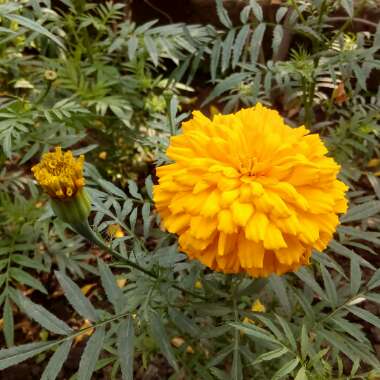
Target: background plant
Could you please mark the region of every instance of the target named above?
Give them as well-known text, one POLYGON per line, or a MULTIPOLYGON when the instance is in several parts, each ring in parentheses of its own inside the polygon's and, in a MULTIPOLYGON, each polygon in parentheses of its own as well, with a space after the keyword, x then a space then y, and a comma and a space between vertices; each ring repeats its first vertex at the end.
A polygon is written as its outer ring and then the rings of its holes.
POLYGON ((0 175, 0 303, 3 308, 3 339, 8 348, 0 351, 1 370, 36 355, 44 364, 43 380, 56 378, 78 337, 89 336, 75 376, 80 379, 91 379, 94 371, 102 371, 110 378, 132 378, 134 361, 144 368, 162 354, 170 367, 167 378, 242 379, 294 378, 299 379, 368 379, 380 368, 370 340, 372 326, 380 328, 380 318, 376 315, 380 277, 376 252, 380 244, 379 125, 379 102, 377 89, 369 80, 379 67, 379 35, 377 25, 365 20, 368 31, 354 33, 350 26, 362 23, 350 1, 292 1, 277 8, 273 22, 266 19, 259 3, 250 0, 242 11, 239 24, 234 25, 220 0, 215 3, 221 27, 178 24, 158 26, 153 22, 138 26, 124 18, 124 4, 63 1, 52 5, 49 1, 5 2, 1 4, 0 50, 2 91, 0 113, 1 170, 0 175), (350 208, 326 254, 314 254, 312 267, 284 276, 258 280, 212 273, 179 253, 175 237, 161 231, 151 200, 153 162, 164 163, 168 136, 177 134, 194 95, 193 88, 199 75, 206 76, 211 90, 204 102, 231 111, 260 101, 278 108, 292 125, 304 124, 324 137, 333 155, 343 166, 342 176, 350 185, 350 208), (86 179, 93 202, 92 226, 108 240, 114 249, 157 274, 158 281, 141 274, 93 247, 55 218, 30 176, 30 167, 40 154, 55 145, 74 148, 74 154, 87 153, 86 179), (60 319, 40 304, 58 288, 62 289, 78 323, 60 319), (14 336, 15 320, 22 312, 42 327, 42 341, 27 342, 14 336), (99 277, 99 284, 90 299, 83 294, 82 280, 99 277), (250 310, 256 298, 266 306, 266 314, 250 310), (111 235, 109 228, 116 225, 122 236, 111 235), (338 7, 347 13, 337 18, 338 7), (179 282, 186 292, 173 288, 179 282))

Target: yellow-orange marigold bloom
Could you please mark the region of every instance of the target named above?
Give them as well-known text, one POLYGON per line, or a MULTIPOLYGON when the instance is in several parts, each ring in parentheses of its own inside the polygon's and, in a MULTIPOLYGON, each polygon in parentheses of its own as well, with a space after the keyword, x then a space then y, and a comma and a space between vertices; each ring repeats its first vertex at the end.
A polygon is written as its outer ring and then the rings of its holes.
POLYGON ((193 118, 182 125, 183 134, 171 138, 167 154, 174 163, 157 168, 159 183, 154 189, 154 200, 164 226, 169 232, 178 234, 180 247, 191 258, 197 259, 210 268, 227 273, 246 272, 253 276, 266 276, 272 273, 282 274, 308 263, 313 248, 321 251, 326 247, 339 222, 337 214, 346 212, 347 206, 345 197, 346 185, 336 179, 340 168, 332 158, 326 157, 327 151, 318 134, 310 134, 306 127, 292 128, 287 126, 277 112, 259 104, 231 115, 217 115, 211 120, 199 112, 193 112, 193 118))
POLYGON ((38 182, 49 195, 53 198, 64 199, 73 197, 80 189, 84 187, 83 169, 84 157, 82 154, 79 158, 74 158, 71 151, 63 152, 60 147, 57 147, 54 152, 45 153, 42 158, 39 164, 35 165, 32 169, 33 174, 38 182))

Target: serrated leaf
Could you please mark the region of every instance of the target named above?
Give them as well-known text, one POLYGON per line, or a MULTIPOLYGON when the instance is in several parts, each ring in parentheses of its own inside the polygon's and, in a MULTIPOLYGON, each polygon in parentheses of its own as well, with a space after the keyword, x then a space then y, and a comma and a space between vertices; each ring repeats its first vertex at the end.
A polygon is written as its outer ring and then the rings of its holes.
POLYGON ((351 207, 346 214, 342 217, 341 218, 341 222, 345 223, 350 222, 361 220, 368 218, 380 212, 380 201, 371 201, 355 206, 351 207))
POLYGON ((283 18, 286 14, 287 13, 289 8, 287 7, 279 7, 276 13, 276 22, 277 24, 281 23, 281 22, 283 18))
POLYGON ((120 324, 117 335, 117 342, 118 354, 122 375, 123 380, 133 380, 133 374, 134 352, 134 343, 135 337, 133 320, 129 314, 127 319, 122 321, 120 324))
POLYGON ((247 77, 247 73, 235 73, 233 74, 217 84, 202 104, 202 106, 209 103, 209 102, 222 94, 228 90, 235 87, 239 84, 247 77))
POLYGON ((259 22, 262 22, 263 20, 263 12, 261 7, 257 2, 256 0, 251 0, 250 2, 250 6, 256 18, 259 22))
POLYGON ((9 273, 11 277, 21 283, 29 286, 40 291, 41 292, 45 294, 47 294, 47 292, 45 288, 40 281, 22 269, 14 267, 10 269, 9 273))
POLYGON ((177 371, 179 370, 174 353, 161 320, 156 311, 151 310, 149 314, 149 319, 151 331, 152 335, 159 346, 161 350, 161 352, 166 358, 171 366, 177 371))
POLYGON ((351 295, 356 295, 359 290, 361 286, 361 280, 362 274, 359 263, 356 259, 351 259, 350 268, 350 287, 351 295))
POLYGON ((240 30, 236 37, 236 38, 233 49, 233 56, 232 67, 235 67, 238 63, 242 53, 244 46, 245 43, 247 39, 250 29, 249 25, 244 25, 240 30))
POLYGON ((0 370, 4 369, 19 363, 38 354, 47 350, 52 347, 57 343, 53 342, 37 342, 35 343, 31 343, 16 347, 5 349, 0 350, 0 370))
POLYGON ((284 32, 283 26, 279 24, 277 24, 274 29, 273 32, 272 47, 274 56, 277 55, 279 47, 281 43, 283 38, 284 32))
POLYGON ((296 272, 295 273, 298 277, 308 285, 321 299, 327 299, 326 295, 320 286, 316 281, 309 271, 305 268, 302 268, 296 272))
POLYGON ((63 49, 65 49, 65 47, 59 38, 54 35, 50 32, 44 27, 38 23, 32 20, 20 15, 12 14, 4 14, 3 16, 8 19, 14 21, 16 21, 21 25, 40 34, 44 35, 53 41, 63 49))
POLYGON ((219 38, 214 44, 213 48, 212 49, 210 63, 210 67, 211 79, 214 83, 217 75, 217 71, 220 60, 221 50, 222 46, 222 42, 219 38))
POLYGON ((103 347, 103 344, 105 336, 105 331, 104 327, 98 327, 93 335, 88 340, 80 361, 78 373, 78 380, 91 380, 94 371, 101 351, 103 347))
POLYGON ((251 63, 253 64, 257 62, 264 34, 266 29, 266 24, 264 23, 260 23, 255 29, 252 35, 250 46, 250 55, 251 63))
POLYGON ((82 317, 91 321, 95 321, 99 318, 95 309, 88 299, 83 295, 79 287, 70 279, 63 273, 58 271, 54 271, 58 281, 63 289, 64 293, 66 297, 69 302, 73 307, 82 317))
POLYGON ((229 324, 231 325, 231 326, 238 329, 246 334, 250 336, 254 336, 256 338, 264 340, 272 343, 279 344, 279 343, 276 338, 267 331, 257 326, 250 324, 246 324, 234 322, 229 324))
POLYGON ((116 312, 120 311, 120 302, 123 298, 123 294, 121 290, 117 285, 116 279, 111 271, 107 265, 103 261, 99 259, 98 264, 99 273, 101 278, 102 285, 105 291, 107 297, 110 302, 113 306, 116 312))
POLYGON ((222 61, 221 68, 222 72, 226 72, 225 71, 229 66, 229 65, 231 58, 233 44, 235 36, 235 30, 231 29, 228 33, 224 41, 223 42, 222 61))
POLYGON ((63 321, 59 319, 42 306, 34 303, 26 297, 19 293, 19 299, 21 307, 26 314, 32 319, 39 323, 45 329, 56 334, 63 335, 67 335, 72 333, 72 329, 63 321))
POLYGON ((332 306, 332 307, 336 307, 338 303, 338 297, 336 289, 336 287, 329 272, 325 267, 326 266, 322 265, 319 267, 321 268, 321 272, 323 279, 324 285, 328 300, 332 306))
POLYGON ((144 37, 144 42, 149 55, 154 65, 157 66, 159 62, 158 59, 158 53, 156 45, 154 41, 149 35, 145 34, 144 37))
POLYGON ((216 0, 216 9, 218 17, 220 21, 224 26, 228 28, 232 28, 232 23, 227 11, 226 10, 223 5, 223 1, 221 0, 216 0))
POLYGON ((288 362, 276 372, 273 376, 273 380, 278 379, 280 379, 286 376, 292 372, 297 366, 299 363, 299 359, 297 358, 294 359, 288 362))
POLYGON ((140 200, 144 200, 143 199, 141 195, 138 190, 138 188, 135 182, 131 180, 128 180, 128 190, 129 192, 132 196, 133 197, 140 200))
POLYGON ((358 317, 366 321, 374 326, 378 328, 380 328, 380 318, 378 317, 366 310, 358 307, 356 306, 348 306, 345 308, 358 317))
POLYGON ((125 199, 127 198, 125 193, 120 189, 117 187, 112 183, 103 179, 98 179, 98 182, 104 189, 105 190, 110 193, 125 199))
POLYGON ((8 347, 13 346, 14 344, 14 322, 13 313, 11 305, 11 303, 7 297, 4 304, 3 325, 3 331, 6 343, 8 347))
POLYGON ((57 377, 63 365, 67 358, 71 348, 72 342, 71 340, 66 340, 68 341, 63 342, 52 356, 49 361, 44 371, 41 376, 41 380, 55 380, 57 377))
POLYGON ((199 336, 200 332, 200 331, 196 324, 191 320, 183 314, 173 308, 169 308, 169 316, 173 323, 183 332, 188 334, 193 337, 195 337, 199 336))
POLYGON ((269 279, 270 285, 273 290, 276 294, 276 296, 281 305, 284 309, 287 315, 291 315, 291 306, 288 295, 286 289, 286 284, 285 280, 281 277, 276 275, 272 275, 269 279))
POLYGON ((255 365, 263 361, 270 361, 274 359, 278 358, 289 352, 289 350, 285 347, 279 347, 274 350, 267 352, 264 353, 257 357, 257 358, 252 365, 255 365))
POLYGON ((276 315, 277 320, 279 321, 289 343, 294 352, 295 351, 297 350, 297 344, 290 326, 288 323, 285 319, 278 315, 276 315))

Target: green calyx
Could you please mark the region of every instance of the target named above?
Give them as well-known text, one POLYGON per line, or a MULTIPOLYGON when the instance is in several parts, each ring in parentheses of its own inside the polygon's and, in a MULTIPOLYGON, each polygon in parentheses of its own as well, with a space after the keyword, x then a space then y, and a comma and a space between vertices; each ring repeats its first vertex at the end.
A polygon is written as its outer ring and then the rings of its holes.
POLYGON ((63 221, 71 225, 75 225, 80 224, 87 221, 89 215, 91 210, 91 204, 90 199, 87 193, 84 188, 80 188, 75 195, 69 198, 65 199, 55 199, 51 198, 51 205, 54 212, 57 217, 63 221))

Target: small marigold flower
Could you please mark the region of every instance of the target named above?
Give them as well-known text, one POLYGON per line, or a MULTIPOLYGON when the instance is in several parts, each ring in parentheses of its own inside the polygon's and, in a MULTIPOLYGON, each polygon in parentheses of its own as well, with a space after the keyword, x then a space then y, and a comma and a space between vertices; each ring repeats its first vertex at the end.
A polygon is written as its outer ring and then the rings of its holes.
POLYGON ((125 235, 120 225, 118 224, 112 224, 108 226, 107 230, 107 234, 112 238, 121 238, 125 236, 125 235))
POLYGON ((263 305, 259 299, 256 299, 254 303, 252 304, 251 309, 252 312, 257 312, 264 313, 266 312, 266 308, 265 305, 263 305))
POLYGON ((180 247, 190 258, 197 259, 214 270, 230 273, 246 272, 253 276, 267 276, 273 273, 281 274, 296 270, 302 265, 308 264, 312 249, 323 250, 327 245, 339 222, 337 214, 346 212, 347 206, 345 197, 346 185, 336 179, 340 166, 331 158, 326 156, 327 151, 318 134, 310 134, 306 127, 292 128, 286 125, 278 112, 259 105, 228 115, 217 115, 211 120, 199 112, 193 112, 193 118, 182 125, 183 134, 172 137, 166 154, 175 162, 156 169, 159 182, 154 188, 154 198, 157 210, 161 217, 163 225, 169 232, 178 234, 180 247))
POLYGON ((41 162, 33 167, 32 171, 37 181, 48 194, 51 198, 52 207, 57 216, 67 223, 76 224, 86 220, 90 212, 90 202, 88 197, 83 188, 85 184, 83 174, 84 155, 74 159, 71 150, 63 153, 60 147, 57 147, 54 152, 45 153, 42 158, 41 162))
POLYGON ((33 167, 32 171, 37 181, 52 198, 59 198, 61 199, 73 197, 77 191, 84 186, 83 170, 84 158, 82 154, 78 159, 74 158, 71 151, 68 151, 63 153, 60 147, 57 147, 54 152, 45 153, 42 158, 41 162, 33 167))

